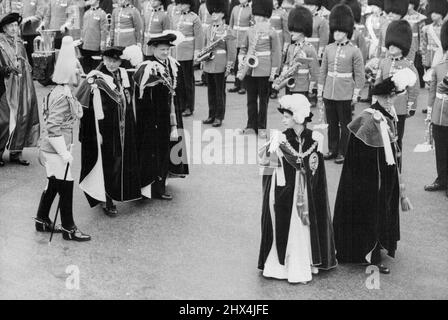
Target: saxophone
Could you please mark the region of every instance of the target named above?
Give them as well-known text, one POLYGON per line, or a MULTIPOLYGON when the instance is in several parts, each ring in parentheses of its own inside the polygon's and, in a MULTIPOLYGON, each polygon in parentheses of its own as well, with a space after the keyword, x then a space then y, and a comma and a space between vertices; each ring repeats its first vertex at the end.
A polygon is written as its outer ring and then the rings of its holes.
POLYGON ((228 40, 233 38, 233 36, 228 34, 227 35, 227 31, 226 34, 220 37, 216 40, 211 43, 206 47, 201 50, 196 59, 196 62, 199 63, 206 61, 213 60, 215 57, 213 52, 216 47, 223 41, 228 40))
POLYGON ((106 15, 107 23, 107 32, 106 43, 106 47, 110 47, 112 44, 112 34, 113 30, 111 30, 112 20, 112 14, 108 14, 106 15))
POLYGON ((255 35, 252 41, 249 46, 248 51, 244 59, 240 63, 238 69, 237 78, 241 81, 244 79, 248 72, 250 68, 255 68, 258 66, 259 62, 258 57, 255 55, 256 51, 256 46, 258 42, 260 36, 260 32, 256 29, 255 35))

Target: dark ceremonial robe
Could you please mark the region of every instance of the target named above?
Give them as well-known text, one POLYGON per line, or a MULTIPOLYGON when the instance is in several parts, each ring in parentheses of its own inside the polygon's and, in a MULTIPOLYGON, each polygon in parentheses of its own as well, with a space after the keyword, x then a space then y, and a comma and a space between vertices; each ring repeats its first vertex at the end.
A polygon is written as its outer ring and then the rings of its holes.
MULTIPOLYGON (((112 199, 118 201, 129 201, 141 198, 140 188, 139 169, 136 138, 136 128, 134 112, 132 102, 132 87, 124 88, 122 82, 121 75, 117 71, 113 76, 103 65, 99 65, 99 71, 107 76, 112 77, 117 88, 112 89, 102 77, 93 77, 94 81, 100 91, 101 100, 104 119, 98 121, 100 133, 102 137, 101 151, 105 192, 112 199), (119 93, 121 87, 123 92, 119 93)), ((81 120, 79 138, 82 145, 81 152, 81 168, 80 185, 86 176, 90 174, 98 159, 98 153, 97 136, 95 126, 95 119, 94 102, 91 84, 86 80, 81 85, 77 93, 77 98, 84 107, 84 115, 81 120)), ((86 193, 88 201, 92 207, 101 202, 86 193)))
POLYGON ((40 128, 37 98, 30 66, 22 39, 15 40, 4 33, 0 33, 0 154, 7 141, 6 147, 11 151, 21 151, 27 147, 37 147, 38 142, 40 135, 40 128), (1 71, 7 67, 12 67, 17 68, 20 74, 18 75, 12 73, 8 75, 1 71))
MULTIPOLYGON (((347 126, 351 132, 336 199, 334 217, 334 229, 338 262, 351 263, 365 263, 367 255, 378 245, 387 250, 389 256, 394 257, 399 239, 399 202, 400 196, 398 171, 396 165, 387 165, 385 158, 384 146, 379 132, 378 125, 371 114, 365 111, 347 126)), ((381 105, 377 103, 370 108, 380 112, 384 115, 391 130, 393 137, 395 130, 393 118, 381 105)), ((397 164, 395 143, 391 140, 393 155, 397 164)))
MULTIPOLYGON (((317 142, 312 137, 313 131, 306 129, 301 133, 300 140, 303 140, 302 152, 310 150, 309 154, 302 159, 301 164, 297 163, 298 158, 292 154, 285 144, 281 143, 279 147, 283 155, 279 160, 284 171, 285 181, 285 186, 275 186, 275 204, 274 202, 277 252, 280 264, 284 265, 286 253, 294 196, 296 171, 303 167, 305 171, 310 225, 310 231, 313 266, 327 270, 337 265, 328 197, 325 166, 322 154, 318 150, 317 142)), ((273 168, 264 168, 263 181, 263 199, 261 225, 262 232, 258 266, 262 271, 273 243, 273 227, 270 209, 270 194, 271 184, 275 183, 268 171, 273 168)), ((292 129, 288 129, 284 133, 289 144, 299 153, 300 147, 296 133, 292 129)), ((265 149, 268 157, 274 156, 265 149)))
MULTIPOLYGON (((156 181, 160 181, 166 178, 168 174, 170 159, 170 140, 171 124, 170 117, 172 102, 172 94, 169 88, 160 81, 160 77, 155 75, 151 76, 147 79, 143 80, 145 69, 145 64, 137 70, 133 77, 135 84, 135 105, 137 124, 136 130, 137 143, 139 154, 141 186, 144 187, 149 185, 156 181), (143 94, 140 99, 140 89, 144 89, 143 94)), ((174 78, 168 62, 168 69, 170 80, 174 78)), ((153 55, 147 60, 159 62, 162 65, 153 55)))

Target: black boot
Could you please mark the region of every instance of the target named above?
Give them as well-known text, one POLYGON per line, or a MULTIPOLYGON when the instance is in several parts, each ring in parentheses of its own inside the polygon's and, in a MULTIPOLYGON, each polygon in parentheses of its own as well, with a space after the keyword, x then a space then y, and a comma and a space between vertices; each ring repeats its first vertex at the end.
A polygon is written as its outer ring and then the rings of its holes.
POLYGON ((79 230, 75 225, 72 229, 68 230, 63 228, 62 234, 64 240, 68 240, 82 242, 91 240, 91 238, 89 235, 85 234, 79 230))
MULTIPOLYGON (((54 200, 58 191, 57 180, 53 178, 48 178, 48 184, 46 190, 43 191, 35 220, 35 225, 36 231, 41 232, 51 232, 53 228, 53 223, 49 216, 51 207, 54 200)), ((58 226, 54 226, 54 232, 59 234, 62 230, 60 225, 56 225, 58 226)))

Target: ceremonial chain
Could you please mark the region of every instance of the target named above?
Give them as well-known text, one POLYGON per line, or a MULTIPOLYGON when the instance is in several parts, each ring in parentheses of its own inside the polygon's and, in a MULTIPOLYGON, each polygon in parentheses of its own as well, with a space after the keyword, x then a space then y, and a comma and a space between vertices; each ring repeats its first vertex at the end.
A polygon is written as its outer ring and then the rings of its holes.
POLYGON ((318 145, 318 144, 317 140, 306 152, 297 152, 291 145, 287 140, 285 143, 286 146, 292 154, 298 158, 297 163, 301 163, 303 158, 309 156, 318 145))

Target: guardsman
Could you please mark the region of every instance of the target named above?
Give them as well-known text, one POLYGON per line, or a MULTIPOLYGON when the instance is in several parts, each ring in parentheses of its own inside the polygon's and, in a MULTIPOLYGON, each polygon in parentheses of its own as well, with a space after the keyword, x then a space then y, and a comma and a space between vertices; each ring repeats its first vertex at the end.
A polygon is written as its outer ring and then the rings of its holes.
POLYGON ((313 16, 313 33, 312 37, 308 38, 307 41, 314 45, 319 57, 322 58, 323 52, 329 41, 329 25, 327 20, 320 14, 320 10, 322 6, 322 0, 305 0, 304 5, 312 12, 313 16))
POLYGON ((28 59, 31 65, 33 64, 32 57, 33 49, 33 42, 34 38, 38 35, 36 30, 42 21, 44 17, 44 13, 46 5, 45 0, 4 0, 1 5, 4 6, 5 12, 9 13, 14 12, 19 13, 23 19, 21 25, 22 33, 22 37, 25 43, 28 59))
POLYGON ((83 71, 87 74, 98 66, 100 62, 100 59, 94 59, 94 57, 101 57, 101 52, 105 50, 108 33, 108 21, 107 14, 99 6, 99 0, 91 0, 87 3, 91 6, 85 13, 83 19, 83 28, 81 34, 81 40, 82 44, 81 49, 83 71))
MULTIPOLYGON (((233 31, 236 38, 237 58, 236 57, 234 72, 235 76, 238 72, 238 68, 240 64, 239 58, 242 54, 240 52, 246 38, 247 32, 251 24, 252 18, 252 11, 251 6, 248 0, 239 0, 240 5, 236 5, 232 8, 229 24, 229 26, 233 31)), ((228 92, 237 92, 240 94, 245 94, 246 90, 243 83, 235 77, 235 83, 234 87, 229 89, 228 92)))
POLYGON ((232 35, 232 32, 225 23, 225 19, 228 12, 228 3, 218 0, 206 0, 207 10, 211 13, 212 19, 212 24, 207 28, 205 36, 205 43, 204 48, 213 47, 212 53, 215 58, 204 61, 204 65, 203 69, 207 76, 209 114, 207 119, 202 122, 205 124, 212 124, 213 127, 220 127, 225 116, 226 98, 226 94, 225 90, 226 84, 226 78, 233 66, 236 56, 236 49, 235 42, 232 35), (227 39, 225 35, 231 35, 233 39, 227 39), (224 40, 217 42, 221 37, 224 40))
MULTIPOLYGON (((385 42, 386 49, 388 50, 386 57, 380 63, 375 84, 381 83, 384 80, 392 76, 398 71, 402 69, 408 68, 414 72, 418 79, 418 73, 413 63, 405 57, 407 57, 411 48, 412 38, 412 31, 409 23, 405 20, 397 20, 390 23, 386 33, 385 42)), ((402 151, 402 141, 404 134, 405 126, 405 122, 407 118, 414 115, 417 105, 417 101, 419 90, 418 80, 412 87, 408 87, 407 92, 396 97, 394 101, 394 106, 397 123, 398 146, 402 151)), ((401 155, 399 158, 399 167, 401 167, 401 155)))
MULTIPOLYGON (((199 8, 198 15, 202 24, 203 35, 204 34, 205 35, 209 26, 211 25, 212 21, 211 13, 207 10, 206 2, 205 0, 201 0, 201 4, 199 8)), ((203 71, 203 64, 201 64, 202 73, 201 74, 201 80, 195 83, 198 87, 199 86, 207 85, 207 77, 206 72, 203 71)))
POLYGON ((381 38, 382 24, 385 23, 386 19, 383 14, 384 4, 384 0, 368 0, 369 10, 370 12, 366 19, 366 26, 368 42, 369 49, 368 60, 377 57, 380 38, 381 38))
POLYGON ((246 78, 248 117, 247 126, 241 133, 248 134, 254 132, 258 132, 259 137, 263 139, 267 137, 266 131, 267 121, 267 110, 269 101, 270 81, 272 82, 281 64, 281 50, 278 34, 271 28, 269 20, 273 10, 273 4, 272 0, 253 0, 252 5, 252 14, 254 17, 255 25, 250 28, 247 33, 240 52, 241 57, 239 58, 240 64, 237 76, 240 80, 246 78))
POLYGON ((421 37, 421 48, 423 64, 426 69, 428 69, 438 64, 442 60, 443 54, 443 50, 441 46, 440 35, 443 19, 446 15, 448 11, 448 4, 446 1, 428 0, 427 11, 427 16, 432 19, 432 23, 423 27, 421 37))
POLYGON ((432 128, 432 133, 435 146, 435 150, 437 174, 436 180, 431 184, 424 186, 425 191, 433 191, 446 190, 446 196, 448 196, 448 108, 448 58, 447 54, 448 46, 448 22, 444 22, 441 31, 441 41, 444 52, 444 60, 435 66, 430 85, 428 100, 428 112, 426 121, 432 128))
POLYGON ((43 20, 37 29, 38 31, 44 28, 50 30, 57 30, 62 33, 56 36, 55 43, 55 48, 58 49, 60 48, 62 41, 62 36, 67 33, 72 23, 73 17, 73 11, 71 10, 74 4, 74 0, 48 0, 43 20))
POLYGON ((179 14, 179 7, 176 3, 175 0, 167 0, 171 3, 169 3, 167 8, 167 12, 170 22, 170 28, 172 29, 174 28, 172 24, 174 19, 174 16, 178 14, 179 14))
MULTIPOLYGON (((288 29, 288 14, 285 9, 281 6, 283 0, 273 0, 273 5, 274 9, 270 20, 271 26, 279 36, 280 43, 282 50, 282 63, 284 62, 286 55, 287 50, 289 45, 291 41, 288 29)), ((270 99, 276 99, 278 94, 277 90, 271 87, 271 92, 270 99)))
POLYGON ((422 30, 425 25, 426 16, 420 13, 416 10, 419 8, 420 0, 411 0, 409 6, 408 14, 403 18, 408 21, 411 27, 413 35, 411 48, 407 59, 415 63, 416 56, 420 48, 420 37, 422 30))
POLYGON ((173 16, 174 20, 172 21, 175 30, 180 32, 185 36, 184 41, 174 48, 174 58, 181 64, 181 71, 179 76, 177 96, 183 112, 183 116, 187 117, 193 115, 195 104, 195 90, 194 67, 193 63, 199 52, 202 48, 203 42, 203 35, 201 22, 197 14, 191 11, 194 1, 190 0, 176 0, 176 4, 178 4, 180 13, 173 16))
POLYGON ((167 0, 152 0, 145 3, 143 7, 143 20, 144 32, 142 45, 143 47, 143 53, 145 57, 145 60, 152 55, 151 48, 147 44, 152 37, 157 37, 161 36, 164 30, 168 30, 170 27, 170 23, 168 15, 166 11, 165 11, 167 0))
POLYGON ((313 45, 307 42, 306 38, 311 36, 313 31, 313 15, 308 9, 302 6, 298 6, 291 10, 288 19, 288 28, 291 35, 291 43, 288 48, 285 62, 281 76, 289 71, 298 62, 302 63, 302 65, 298 67, 292 78, 294 79, 293 84, 291 82, 286 88, 286 94, 303 94, 308 98, 315 88, 319 74, 319 63, 316 50, 313 45), (300 58, 307 58, 308 62, 299 61, 300 58))
POLYGON ((141 45, 143 25, 139 10, 137 8, 130 4, 130 0, 118 0, 118 7, 113 10, 110 34, 111 42, 109 45, 127 47, 133 45, 141 45))
POLYGON ((408 11, 409 7, 409 0, 384 0, 384 14, 386 18, 382 24, 382 29, 380 35, 379 45, 378 48, 377 57, 384 58, 388 49, 385 46, 385 38, 387 29, 390 22, 399 20, 404 18, 408 11))
POLYGON ((366 30, 365 25, 361 24, 362 14, 362 10, 360 4, 357 0, 346 0, 342 2, 350 7, 352 11, 354 17, 355 23, 355 29, 353 35, 351 39, 352 43, 360 49, 362 54, 364 63, 367 61, 368 49, 366 41, 366 30))
POLYGON ((340 4, 333 7, 329 19, 330 31, 335 41, 327 46, 324 51, 318 84, 318 105, 322 108, 324 103, 328 127, 329 152, 323 157, 327 160, 334 159, 336 163, 343 164, 349 133, 347 126, 352 120, 352 105, 358 101, 360 92, 365 83, 365 75, 362 54, 359 48, 355 47, 350 40, 354 31, 354 19, 352 11, 347 5, 340 4))

